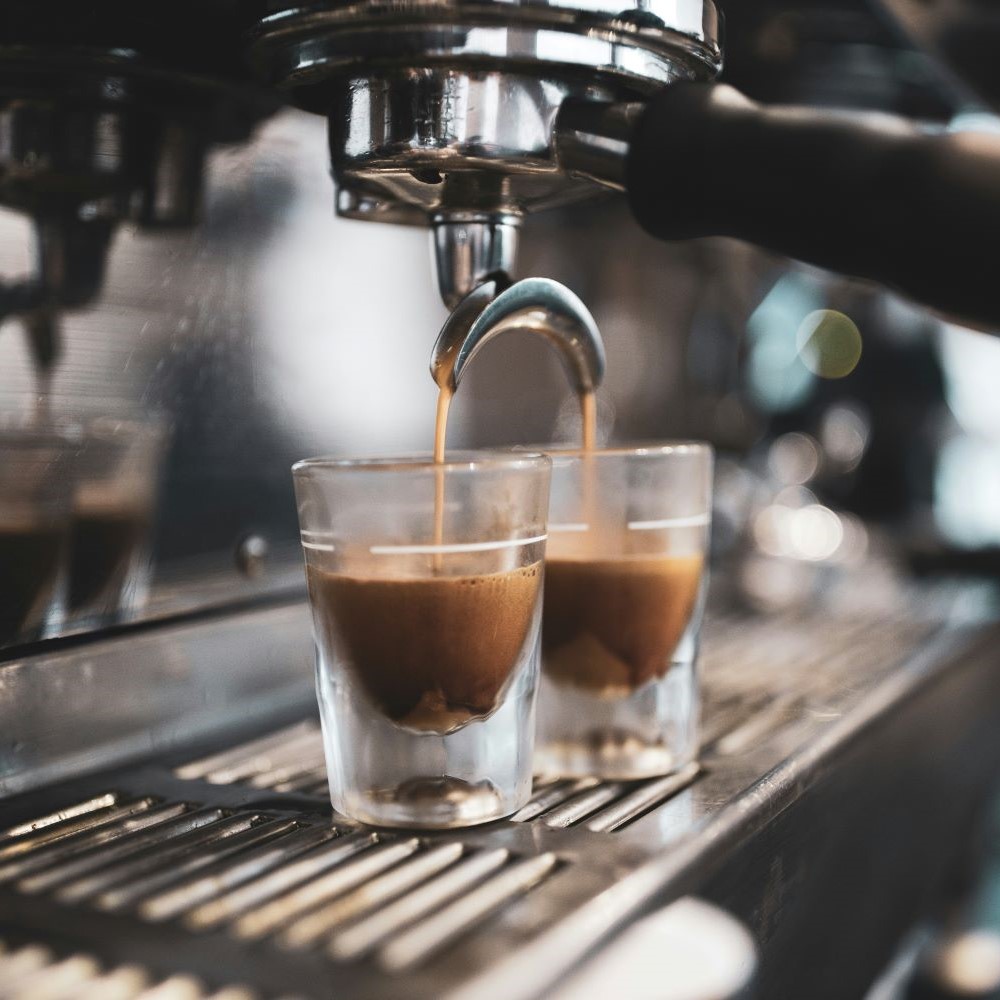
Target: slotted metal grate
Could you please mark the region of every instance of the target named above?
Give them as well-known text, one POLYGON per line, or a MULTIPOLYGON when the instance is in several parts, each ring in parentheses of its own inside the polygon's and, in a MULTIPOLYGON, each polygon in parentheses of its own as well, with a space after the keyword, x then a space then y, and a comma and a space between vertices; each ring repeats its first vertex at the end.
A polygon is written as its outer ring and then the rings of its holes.
MULTIPOLYGON (((263 1000, 262 995, 246 986, 234 985, 213 991, 193 975, 177 975, 159 978, 137 963, 105 967, 95 956, 79 952, 60 957, 47 946, 36 943, 13 944, 0 939, 0 1000, 263 1000)), ((282 1000, 295 1000, 288 996, 282 1000)))
POLYGON ((642 781, 538 778, 530 801, 509 820, 463 831, 429 834, 368 830, 330 813, 320 729, 313 717, 203 752, 122 768, 15 801, 8 828, 0 831, 0 938, 46 942, 61 963, 80 953, 101 961, 88 975, 116 984, 119 968, 144 967, 144 990, 166 988, 165 997, 206 997, 226 982, 250 982, 262 997, 393 996, 403 981, 414 1000, 437 998, 542 934, 547 927, 608 891, 646 860, 664 855, 803 744, 857 703, 923 642, 933 623, 811 616, 783 621, 730 618, 713 622, 702 662, 704 701, 701 760, 673 775, 642 781))
POLYGON ((265 812, 204 807, 192 802, 165 802, 151 796, 131 799, 109 791, 0 832, 0 883, 26 895, 50 894, 61 903, 83 904, 108 913, 129 914, 149 923, 177 920, 191 933, 220 930, 241 941, 266 941, 284 950, 324 949, 333 960, 352 961, 370 956, 385 968, 402 969, 419 963, 500 907, 542 881, 559 863, 552 852, 526 858, 506 848, 488 850, 457 841, 362 831, 320 820, 288 817, 265 812))

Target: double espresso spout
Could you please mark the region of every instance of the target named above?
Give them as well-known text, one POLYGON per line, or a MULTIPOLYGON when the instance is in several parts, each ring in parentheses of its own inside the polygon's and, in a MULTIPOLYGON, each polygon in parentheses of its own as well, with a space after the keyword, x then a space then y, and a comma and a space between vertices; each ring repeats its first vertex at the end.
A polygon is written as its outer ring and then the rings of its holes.
POLYGON ((568 288, 553 279, 534 277, 511 283, 502 275, 488 278, 461 299, 442 327, 431 356, 430 371, 439 389, 455 392, 469 362, 490 341, 504 332, 515 330, 530 332, 543 337, 557 350, 574 391, 581 395, 593 393, 601 383, 605 369, 605 353, 601 335, 592 315, 582 301, 568 288))

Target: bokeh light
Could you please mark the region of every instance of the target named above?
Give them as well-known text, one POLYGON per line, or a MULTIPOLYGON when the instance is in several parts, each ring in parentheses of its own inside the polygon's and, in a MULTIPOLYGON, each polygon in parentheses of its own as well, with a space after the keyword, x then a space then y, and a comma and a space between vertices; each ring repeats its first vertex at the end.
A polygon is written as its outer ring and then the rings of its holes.
POLYGON ((862 352, 862 338, 857 326, 846 314, 830 309, 821 309, 809 313, 801 323, 796 334, 796 345, 803 364, 813 373, 823 378, 832 379, 842 378, 852 372, 860 360, 862 352))

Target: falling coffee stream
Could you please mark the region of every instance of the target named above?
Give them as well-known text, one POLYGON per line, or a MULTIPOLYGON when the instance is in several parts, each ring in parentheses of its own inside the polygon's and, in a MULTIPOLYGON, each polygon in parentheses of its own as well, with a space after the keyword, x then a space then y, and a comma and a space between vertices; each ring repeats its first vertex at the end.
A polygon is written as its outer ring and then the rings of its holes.
MULTIPOLYGON (((436 410, 434 446, 434 462, 437 467, 435 477, 434 534, 434 546, 443 545, 444 529, 444 496, 445 478, 443 466, 445 457, 447 422, 453 391, 450 387, 442 387, 439 392, 436 410)), ((436 572, 440 570, 442 561, 440 552, 435 552, 433 559, 433 567, 436 572)))
POLYGON ((582 447, 584 452, 590 453, 596 448, 596 397, 593 390, 580 392, 579 397, 581 411, 582 431, 582 447))
POLYGON ((583 534, 583 541, 589 548, 593 543, 594 534, 599 528, 599 513, 597 507, 597 489, 596 466, 594 459, 594 453, 596 446, 596 397, 593 389, 579 393, 582 427, 582 508, 585 522, 590 528, 583 534))
MULTIPOLYGON (((437 467, 435 479, 434 530, 434 546, 442 546, 444 538, 444 509, 445 475, 442 467, 445 460, 447 425, 450 406, 454 393, 453 389, 446 386, 439 389, 436 410, 433 459, 437 467)), ((595 393, 590 389, 579 394, 582 430, 582 449, 584 453, 584 508, 589 524, 593 524, 595 517, 596 485, 592 454, 596 446, 596 421, 597 413, 595 393)), ((441 553, 435 552, 433 558, 433 566, 436 572, 441 568, 441 553)))

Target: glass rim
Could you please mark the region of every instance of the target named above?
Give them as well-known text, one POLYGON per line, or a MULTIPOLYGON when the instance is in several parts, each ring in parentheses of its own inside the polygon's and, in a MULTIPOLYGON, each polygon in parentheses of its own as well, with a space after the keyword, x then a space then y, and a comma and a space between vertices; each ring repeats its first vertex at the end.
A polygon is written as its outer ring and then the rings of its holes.
POLYGON ((615 457, 660 458, 676 455, 699 455, 712 456, 714 449, 709 442, 690 439, 641 442, 627 442, 585 450, 582 446, 558 444, 525 446, 532 453, 538 452, 560 458, 567 457, 572 458, 590 456, 594 458, 615 457))
POLYGON ((531 449, 523 451, 500 449, 451 451, 446 454, 445 462, 437 463, 428 451, 399 456, 348 457, 322 456, 300 460, 292 465, 292 475, 296 476, 314 471, 386 473, 397 472, 473 472, 479 470, 517 471, 524 470, 541 470, 551 465, 551 458, 541 450, 531 449))

